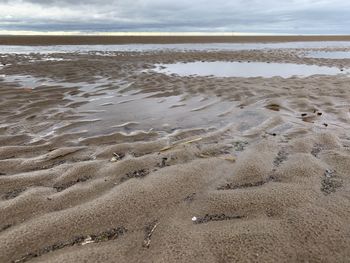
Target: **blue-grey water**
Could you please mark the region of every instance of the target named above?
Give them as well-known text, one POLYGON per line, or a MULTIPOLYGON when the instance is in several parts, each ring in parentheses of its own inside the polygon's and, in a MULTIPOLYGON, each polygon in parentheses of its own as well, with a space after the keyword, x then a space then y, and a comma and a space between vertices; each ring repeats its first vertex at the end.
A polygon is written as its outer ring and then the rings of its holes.
POLYGON ((216 62, 196 62, 184 63, 160 64, 156 65, 156 72, 167 74, 175 74, 181 76, 204 76, 227 77, 242 77, 246 78, 251 77, 262 77, 269 78, 277 76, 287 78, 295 76, 300 77, 307 77, 313 75, 326 75, 349 74, 350 70, 348 69, 340 69, 336 67, 332 67, 300 64, 284 63, 251 62, 226 62, 218 61, 216 62))
POLYGON ((234 51, 241 50, 250 50, 254 49, 258 50, 267 49, 286 49, 291 48, 295 49, 310 48, 330 48, 335 47, 350 48, 350 41, 323 41, 315 42, 292 42, 270 43, 218 43, 196 44, 138 44, 116 45, 67 45, 45 46, 26 46, 4 45, 0 45, 0 54, 9 53, 27 54, 34 53, 73 53, 71 52, 83 53, 95 51, 100 52, 126 52, 135 51, 139 52, 167 50, 186 51, 192 50, 197 51, 211 51, 230 50, 234 51))

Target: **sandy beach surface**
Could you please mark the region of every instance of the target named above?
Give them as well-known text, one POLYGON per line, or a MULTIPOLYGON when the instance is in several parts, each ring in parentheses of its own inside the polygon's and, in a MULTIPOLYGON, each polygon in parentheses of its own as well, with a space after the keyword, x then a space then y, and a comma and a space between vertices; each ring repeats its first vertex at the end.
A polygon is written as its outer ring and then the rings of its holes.
MULTIPOLYGON (((177 50, 60 52, 54 53, 1 53, 0 59, 0 262, 349 262, 350 254, 350 80, 348 74, 281 77, 228 77, 164 74, 155 70, 158 64, 227 61, 245 63, 263 62, 334 67, 342 71, 350 69, 350 59, 324 59, 305 56, 312 48, 265 48, 252 50, 181 51, 177 50)), ((312 49, 318 51, 350 51, 350 44, 346 47, 312 49)))

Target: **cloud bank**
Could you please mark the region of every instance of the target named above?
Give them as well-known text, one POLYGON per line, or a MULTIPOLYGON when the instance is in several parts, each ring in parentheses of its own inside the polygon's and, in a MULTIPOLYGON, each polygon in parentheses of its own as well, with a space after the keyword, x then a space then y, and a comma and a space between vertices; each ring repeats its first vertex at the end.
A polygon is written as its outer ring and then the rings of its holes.
POLYGON ((292 0, 288 1, 268 0, 263 1, 253 0, 236 0, 230 1, 218 0, 214 1, 200 0, 179 0, 175 1, 163 0, 114 0, 107 1, 102 0, 0 0, 0 30, 14 31, 18 30, 39 31, 76 31, 88 33, 93 32, 216 32, 245 32, 268 33, 307 34, 350 34, 350 2, 341 0, 292 0))

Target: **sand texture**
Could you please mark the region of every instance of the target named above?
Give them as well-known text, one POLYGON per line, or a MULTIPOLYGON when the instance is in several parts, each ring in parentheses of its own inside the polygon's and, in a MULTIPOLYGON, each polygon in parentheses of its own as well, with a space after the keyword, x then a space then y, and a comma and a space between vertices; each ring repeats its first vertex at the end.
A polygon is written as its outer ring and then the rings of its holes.
POLYGON ((317 75, 304 78, 249 78, 183 77, 153 72, 154 64, 161 63, 200 61, 263 61, 350 67, 350 60, 338 60, 303 58, 300 50, 258 50, 235 52, 171 52, 77 53, 42 55, 1 54, 0 89, 0 262, 307 262, 349 262, 350 256, 350 78, 342 75, 334 76, 317 75))

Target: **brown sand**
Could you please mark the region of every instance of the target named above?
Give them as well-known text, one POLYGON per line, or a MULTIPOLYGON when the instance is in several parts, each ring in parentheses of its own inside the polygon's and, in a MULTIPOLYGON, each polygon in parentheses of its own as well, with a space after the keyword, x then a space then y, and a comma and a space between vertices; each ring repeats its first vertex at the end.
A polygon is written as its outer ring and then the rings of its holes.
POLYGON ((118 53, 108 56, 69 54, 56 54, 49 57, 67 59, 62 61, 40 61, 41 55, 7 55, 0 58, 7 66, 2 69, 1 74, 12 75, 30 75, 42 80, 44 85, 4 78, 0 85, 0 262, 280 262, 347 262, 350 257, 350 136, 349 131, 350 79, 342 76, 313 76, 306 78, 217 78, 168 76, 156 73, 141 73, 158 62, 218 60, 284 61, 289 62, 350 67, 349 60, 328 60, 299 58, 293 50, 270 51, 159 53, 118 53))
POLYGON ((165 36, 167 37, 161 36, 0 36, 0 45, 73 45, 88 44, 92 45, 99 44, 162 44, 187 43, 245 43, 268 42, 284 42, 307 41, 350 41, 350 35, 341 35, 319 36, 318 35, 310 36, 291 35, 289 36, 165 36))

